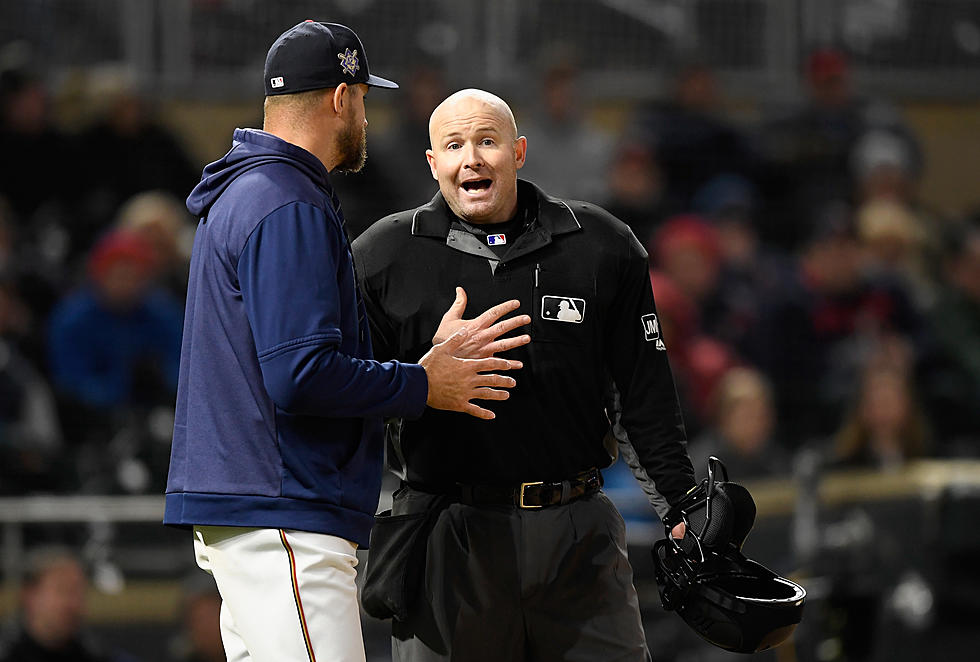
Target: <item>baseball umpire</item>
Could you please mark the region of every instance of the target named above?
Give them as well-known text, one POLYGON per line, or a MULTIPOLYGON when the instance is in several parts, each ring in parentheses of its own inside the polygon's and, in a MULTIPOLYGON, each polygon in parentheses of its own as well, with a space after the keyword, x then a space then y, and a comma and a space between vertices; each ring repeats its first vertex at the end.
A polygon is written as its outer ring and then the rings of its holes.
MULTIPOLYGON (((509 106, 496 96, 480 90, 463 90, 447 98, 431 115, 428 163, 441 191, 426 205, 381 219, 353 243, 378 357, 401 360, 426 350, 465 323, 465 309, 503 298, 528 302, 517 313, 530 316, 531 343, 507 353, 525 365, 518 383, 491 423, 435 410, 390 427, 388 460, 403 482, 394 496, 393 516, 415 514, 449 501, 434 520, 428 542, 420 596, 403 619, 393 621, 393 650, 396 661, 649 660, 626 548, 624 521, 601 489, 601 469, 614 457, 605 442, 616 419, 629 436, 624 442, 638 476, 655 495, 661 515, 695 485, 680 408, 656 316, 645 251, 626 225, 592 204, 556 199, 516 176, 528 151, 509 106), (606 407, 612 383, 617 391, 622 416, 606 407), (457 288, 449 313, 442 313, 457 288)), ((671 531, 676 538, 685 535, 683 523, 671 531)))
MULTIPOLYGON (((236 130, 231 151, 205 168, 203 178, 188 199, 188 208, 200 219, 191 260, 165 518, 165 523, 193 528, 197 564, 213 575, 223 600, 220 623, 227 658, 234 661, 365 660, 355 585, 356 546, 367 544, 380 492, 383 449, 382 416, 418 417, 427 405, 489 418, 493 414, 470 400, 506 398, 514 379, 488 372, 521 367, 502 358, 454 359, 455 350, 514 329, 521 320, 492 324, 518 302, 497 306, 477 324, 429 350, 417 364, 373 361, 364 303, 359 295, 341 207, 330 185, 328 171, 356 171, 364 164, 366 125, 364 98, 370 86, 397 87, 394 83, 370 74, 363 45, 353 31, 341 25, 308 21, 289 29, 271 46, 265 63, 265 130, 236 130)), ((520 336, 501 341, 500 349, 524 343, 520 336)))

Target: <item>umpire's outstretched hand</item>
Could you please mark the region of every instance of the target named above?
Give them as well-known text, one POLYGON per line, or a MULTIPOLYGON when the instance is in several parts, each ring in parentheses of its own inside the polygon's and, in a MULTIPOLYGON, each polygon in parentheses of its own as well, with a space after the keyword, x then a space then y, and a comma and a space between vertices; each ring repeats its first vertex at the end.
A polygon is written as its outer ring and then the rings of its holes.
POLYGON ((425 370, 428 380, 428 392, 427 405, 433 408, 463 412, 479 418, 489 420, 495 417, 494 413, 471 402, 475 399, 492 400, 506 400, 510 392, 500 389, 516 386, 514 378, 496 374, 480 374, 489 371, 500 371, 522 368, 523 364, 519 361, 493 357, 475 359, 457 358, 456 353, 471 338, 470 328, 463 326, 446 340, 434 346, 418 362, 425 370))

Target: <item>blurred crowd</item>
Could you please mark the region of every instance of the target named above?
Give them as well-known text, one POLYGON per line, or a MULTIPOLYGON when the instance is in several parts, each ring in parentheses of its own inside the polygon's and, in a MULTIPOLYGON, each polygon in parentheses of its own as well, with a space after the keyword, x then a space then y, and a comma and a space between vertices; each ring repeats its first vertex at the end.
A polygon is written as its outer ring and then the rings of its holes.
MULTIPOLYGON (((980 444, 980 233, 977 216, 949 217, 921 202, 917 189, 926 165, 919 140, 894 105, 857 93, 843 53, 824 48, 809 55, 801 77, 808 94, 802 103, 751 122, 735 121, 711 66, 692 58, 676 66, 666 99, 634 105, 617 132, 595 125, 575 59, 566 53, 544 60, 534 92, 519 108, 520 131, 529 138, 529 158, 521 174, 554 195, 595 201, 629 224, 650 255, 650 276, 696 459, 722 453, 743 474, 783 473, 798 448, 817 445, 833 464, 888 467, 912 457, 976 455, 980 444)), ((7 67, 0 75, 0 400, 0 492, 156 493, 164 483, 172 419, 185 281, 194 224, 182 203, 201 169, 159 120, 152 103, 125 84, 106 87, 90 122, 69 132, 53 121, 51 89, 27 67, 7 67)), ((364 173, 334 176, 354 235, 387 213, 425 203, 437 189, 424 161, 429 113, 450 90, 440 68, 421 63, 404 83, 387 130, 371 134, 370 158, 364 173)))
MULTIPOLYGON (((91 595, 89 578, 82 557, 69 547, 48 545, 35 547, 24 562, 26 571, 20 587, 17 617, 6 624, 0 635, 0 662, 138 662, 144 657, 126 652, 123 647, 108 645, 92 630, 89 603, 91 595)), ((221 599, 212 579, 202 572, 194 572, 181 583, 177 601, 177 628, 167 642, 163 656, 155 653, 150 659, 165 659, 169 662, 222 662, 226 659, 220 636, 219 622, 221 599)))
POLYGON ((180 342, 185 276, 193 227, 181 201, 200 172, 171 133, 157 123, 147 102, 121 82, 100 96, 98 112, 88 125, 69 134, 53 122, 50 93, 43 79, 25 68, 11 67, 0 71, 0 151, 3 161, 0 200, 0 495, 45 492, 142 492, 160 488, 165 476, 180 342))
MULTIPOLYGON (((596 202, 627 223, 649 252, 651 280, 699 474, 709 454, 721 456, 736 479, 787 476, 799 451, 816 449, 826 466, 890 469, 918 457, 977 457, 980 445, 980 213, 951 217, 923 203, 917 192, 926 164, 921 143, 895 106, 855 91, 846 57, 824 48, 809 55, 800 78, 808 94, 800 104, 749 122, 735 120, 712 68, 695 58, 676 66, 667 99, 634 105, 614 132, 595 123, 577 63, 567 53, 544 62, 531 97, 516 105, 520 131, 529 142, 527 166, 520 174, 553 195, 596 202)), ((129 85, 104 90, 92 120, 69 131, 55 122, 48 82, 25 66, 0 70, 0 495, 162 493, 167 473, 187 269, 195 223, 182 204, 202 168, 157 118, 154 105, 129 85)), ((370 158, 362 174, 333 176, 355 237, 378 217, 424 203, 438 190, 424 161, 429 113, 451 90, 440 67, 420 64, 403 84, 387 130, 370 134, 370 158)), ((50 550, 36 558, 22 596, 24 638, 80 647, 66 659, 101 659, 73 638, 84 580, 77 558, 50 550)), ((216 596, 208 590, 188 593, 187 614, 198 608, 217 619, 216 596)), ((180 659, 221 659, 212 641, 200 642, 203 652, 180 659)), ((203 618, 188 617, 189 639, 203 618)))

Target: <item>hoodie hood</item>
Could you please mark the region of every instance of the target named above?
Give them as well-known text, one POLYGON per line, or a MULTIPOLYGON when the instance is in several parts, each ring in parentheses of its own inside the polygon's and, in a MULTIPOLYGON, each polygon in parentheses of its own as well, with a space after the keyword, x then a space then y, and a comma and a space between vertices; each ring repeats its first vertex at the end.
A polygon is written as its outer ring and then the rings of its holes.
POLYGON ((220 159, 209 164, 204 168, 201 180, 188 197, 186 202, 188 210, 197 218, 207 217, 210 208, 226 188, 238 177, 256 167, 276 162, 285 162, 302 171, 319 185, 329 189, 327 171, 319 159, 306 150, 263 131, 252 129, 235 129, 232 148, 220 159))

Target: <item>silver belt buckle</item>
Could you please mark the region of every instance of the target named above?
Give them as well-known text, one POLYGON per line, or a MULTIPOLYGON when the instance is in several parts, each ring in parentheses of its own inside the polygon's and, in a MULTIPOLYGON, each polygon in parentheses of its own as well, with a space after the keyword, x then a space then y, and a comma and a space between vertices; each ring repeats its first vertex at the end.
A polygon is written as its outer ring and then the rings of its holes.
POLYGON ((536 482, 525 482, 520 484, 519 501, 519 507, 523 509, 539 509, 543 507, 540 505, 531 505, 525 504, 525 489, 530 486, 544 485, 544 481, 538 481, 536 482))

